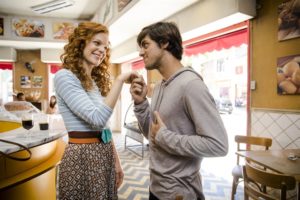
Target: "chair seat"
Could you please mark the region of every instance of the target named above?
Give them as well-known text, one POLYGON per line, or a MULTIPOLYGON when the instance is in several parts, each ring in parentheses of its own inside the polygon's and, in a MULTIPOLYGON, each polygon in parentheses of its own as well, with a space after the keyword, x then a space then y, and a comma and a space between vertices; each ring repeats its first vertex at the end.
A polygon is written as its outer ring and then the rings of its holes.
POLYGON ((243 173, 242 170, 243 172, 243 167, 240 165, 236 165, 232 170, 232 175, 237 178, 243 178, 243 173))
MULTIPOLYGON (((272 144, 272 139, 270 138, 258 137, 252 136, 236 135, 235 137, 235 141, 237 144, 237 152, 251 149, 251 147, 252 145, 264 147, 265 151, 266 149, 267 151, 272 144)), ((232 170, 233 180, 232 185, 231 200, 234 200, 235 198, 236 191, 239 183, 240 183, 240 179, 243 179, 243 165, 241 165, 239 161, 240 156, 238 154, 237 156, 237 164, 232 170)))

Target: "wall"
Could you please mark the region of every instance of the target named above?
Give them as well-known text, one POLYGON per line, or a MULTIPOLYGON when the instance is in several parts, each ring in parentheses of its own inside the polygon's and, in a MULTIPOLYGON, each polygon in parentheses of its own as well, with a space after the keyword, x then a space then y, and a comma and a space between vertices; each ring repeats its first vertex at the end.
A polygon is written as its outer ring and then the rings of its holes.
POLYGON ((54 39, 53 24, 58 23, 67 22, 75 24, 81 22, 77 20, 64 19, 58 18, 49 18, 39 17, 37 18, 20 16, 16 15, 17 16, 4 16, 0 14, 0 17, 4 19, 4 35, 0 37, 0 46, 4 46, 0 48, 0 61, 9 61, 14 62, 15 52, 15 46, 25 46, 29 49, 42 49, 42 56, 41 58, 43 62, 54 63, 60 63, 60 59, 58 55, 60 55, 67 40, 61 39, 54 39), (45 27, 44 32, 44 37, 39 38, 37 37, 23 37, 15 36, 13 31, 12 24, 13 19, 23 19, 23 18, 29 21, 38 21, 42 23, 45 27), (5 54, 2 54, 2 50, 6 52, 5 54), (12 46, 10 47, 3 47, 5 46, 12 46))
POLYGON ((38 101, 40 102, 48 99, 48 71, 47 64, 41 62, 40 59, 40 50, 18 50, 17 53, 17 60, 15 63, 13 71, 13 90, 16 94, 18 92, 22 92, 26 95, 28 95, 32 92, 36 91, 41 92, 41 95, 38 101), (43 80, 42 83, 42 87, 40 88, 33 88, 33 84, 30 88, 21 88, 21 76, 29 76, 32 82, 34 76, 41 76, 43 80), (33 73, 26 69, 25 64, 27 62, 31 63, 31 64, 35 71, 33 73))
POLYGON ((41 51, 41 61, 45 63, 61 63, 60 57, 63 52, 64 52, 63 48, 59 49, 52 49, 46 48, 42 48, 41 51))
POLYGON ((284 1, 280 0, 264 0, 262 1, 258 1, 258 5, 260 8, 257 13, 257 17, 251 22, 251 62, 250 66, 251 80, 256 80, 256 89, 251 91, 251 135, 265 136, 273 138, 272 149, 291 148, 300 148, 300 95, 277 95, 277 75, 276 70, 277 62, 277 58, 290 55, 300 54, 300 37, 279 42, 277 38, 278 21, 277 6, 284 1))
POLYGON ((4 35, 0 36, 1 40, 1 45, 6 46, 13 44, 10 42, 14 42, 13 46, 19 44, 23 44, 28 45, 30 49, 37 48, 35 49, 42 48, 60 48, 64 46, 65 42, 65 40, 61 39, 54 39, 53 24, 54 23, 60 23, 64 22, 77 23, 81 21, 67 19, 57 18, 47 18, 41 17, 37 18, 31 17, 17 16, 19 15, 13 16, 6 15, 4 16, 0 14, 0 17, 4 19, 4 35), (44 37, 38 38, 40 37, 22 37, 16 36, 14 35, 14 31, 12 27, 13 19, 26 19, 29 21, 37 21, 43 24, 45 28, 44 31, 44 37))
MULTIPOLYGON (((111 127, 112 131, 117 132, 121 132, 121 98, 120 96, 115 106, 115 110, 114 108, 113 113, 110 119, 111 127)), ((121 72, 121 66, 118 64, 112 64, 109 68, 109 69, 111 76, 112 83, 113 83, 115 79, 121 72)))
POLYGON ((283 95, 281 96, 277 94, 277 83, 276 74, 277 58, 291 55, 300 54, 300 37, 279 42, 277 39, 278 22, 277 17, 277 7, 283 0, 265 0, 260 2, 261 7, 256 18, 252 22, 252 33, 251 37, 252 41, 252 54, 251 75, 251 79, 256 81, 256 90, 251 92, 251 100, 252 98, 251 107, 254 108, 268 108, 284 110, 291 110, 300 111, 300 95, 283 95))
POLYGON ((155 85, 158 81, 162 80, 162 77, 160 73, 156 70, 147 70, 147 84, 148 90, 147 97, 152 97, 153 90, 155 85))
MULTIPOLYGON (((194 4, 171 16, 163 21, 171 21, 176 22, 182 34, 183 40, 188 40, 198 36, 218 30, 244 21, 255 16, 255 0, 226 0, 226 3, 220 3, 220 0, 200 0, 194 4)), ((120 62, 121 58, 128 59, 121 61, 126 62, 131 59, 135 59, 137 55, 137 51, 136 36, 130 38, 112 50, 112 60, 120 62), (129 60, 127 56, 128 56, 132 56, 129 60)))
POLYGON ((16 50, 14 48, 10 47, 0 47, 0 61, 7 62, 15 62, 16 60, 16 50))

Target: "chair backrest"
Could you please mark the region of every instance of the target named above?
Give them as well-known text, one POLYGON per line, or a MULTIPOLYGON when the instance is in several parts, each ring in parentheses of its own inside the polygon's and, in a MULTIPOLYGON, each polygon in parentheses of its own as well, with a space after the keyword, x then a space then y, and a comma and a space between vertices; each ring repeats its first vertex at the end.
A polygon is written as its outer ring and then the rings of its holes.
MULTIPOLYGON (((272 144, 272 140, 273 139, 264 137, 248 136, 236 135, 235 137, 235 141, 237 144, 237 151, 243 151, 247 150, 247 147, 243 149, 241 144, 260 146, 264 147, 264 150, 268 150, 269 148, 272 144)), ((237 165, 239 165, 239 156, 237 156, 237 165)))
POLYGON ((296 181, 294 177, 281 174, 277 174, 265 171, 257 168, 247 162, 246 163, 243 167, 244 185, 244 189, 245 199, 248 199, 248 197, 251 197, 258 200, 262 199, 269 200, 275 200, 279 198, 271 195, 266 193, 267 192, 263 192, 263 187, 267 186, 269 189, 269 187, 275 189, 280 190, 280 200, 285 200, 286 196, 287 190, 291 190, 295 188, 296 184, 296 181))

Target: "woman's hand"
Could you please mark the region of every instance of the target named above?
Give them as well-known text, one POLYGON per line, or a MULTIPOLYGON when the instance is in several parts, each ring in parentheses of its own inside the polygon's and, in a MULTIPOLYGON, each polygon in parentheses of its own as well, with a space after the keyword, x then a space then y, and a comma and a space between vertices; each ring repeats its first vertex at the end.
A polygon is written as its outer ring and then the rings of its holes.
POLYGON ((116 184, 117 188, 119 188, 123 182, 124 175, 123 170, 120 164, 120 162, 116 162, 116 184))
POLYGON ((139 73, 132 71, 134 72, 123 73, 118 76, 113 83, 113 84, 110 91, 106 97, 104 102, 105 102, 106 105, 113 109, 115 106, 122 89, 123 84, 126 82, 131 82, 136 79, 138 80, 142 80, 142 76, 138 74, 139 73))
POLYGON ((143 77, 136 72, 134 71, 131 72, 123 73, 118 76, 117 79, 121 80, 123 82, 128 84, 132 83, 132 82, 135 78, 139 78, 143 77))

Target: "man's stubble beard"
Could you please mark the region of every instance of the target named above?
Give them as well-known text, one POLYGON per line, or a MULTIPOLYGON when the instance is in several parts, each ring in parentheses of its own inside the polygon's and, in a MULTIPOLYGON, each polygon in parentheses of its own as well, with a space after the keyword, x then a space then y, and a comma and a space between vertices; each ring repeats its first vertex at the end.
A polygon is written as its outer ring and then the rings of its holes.
POLYGON ((147 65, 145 65, 146 70, 156 70, 154 69, 158 70, 160 65, 160 59, 157 59, 154 63, 147 65))

